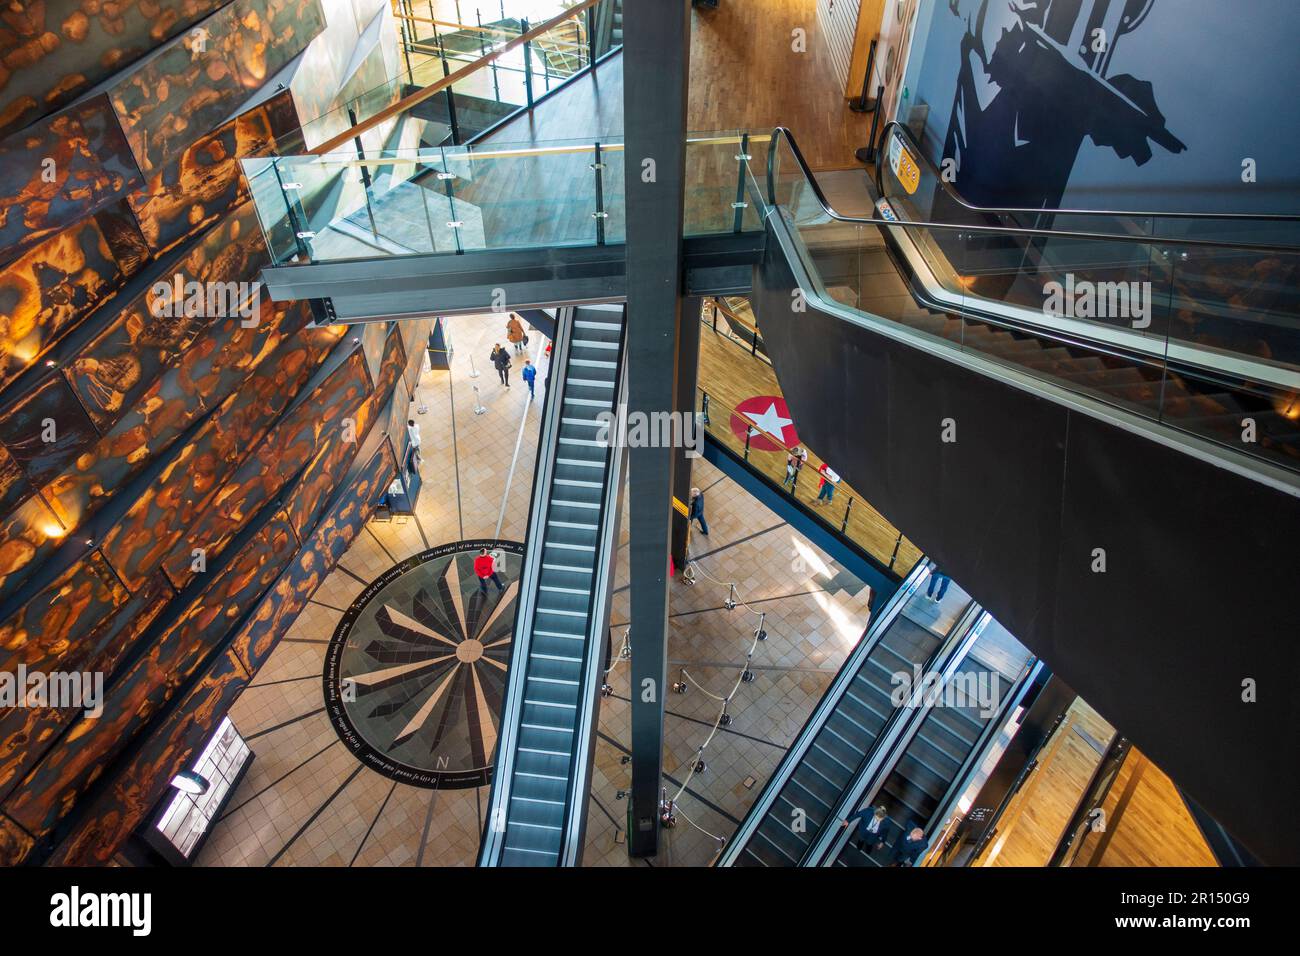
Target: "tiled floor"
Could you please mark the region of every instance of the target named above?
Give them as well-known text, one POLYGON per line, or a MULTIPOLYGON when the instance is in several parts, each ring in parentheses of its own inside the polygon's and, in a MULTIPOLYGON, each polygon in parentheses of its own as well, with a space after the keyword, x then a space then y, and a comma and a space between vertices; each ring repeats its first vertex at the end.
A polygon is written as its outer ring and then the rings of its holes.
MULTIPOLYGON (((486 537, 524 538, 537 442, 538 403, 525 412, 525 388, 513 372, 511 390, 501 387, 486 361, 493 342, 504 339, 497 316, 451 319, 452 371, 429 371, 421 382, 424 487, 414 519, 367 526, 230 713, 256 758, 200 856, 199 865, 474 865, 487 789, 432 791, 400 785, 361 766, 340 743, 323 710, 321 675, 325 648, 342 613, 370 579, 419 550, 456 540, 486 537), (474 385, 485 412, 476 416, 474 385), (470 378, 470 356, 481 374, 470 378)), ((707 865, 738 823, 867 623, 869 590, 705 461, 696 460, 693 483, 704 489, 711 535, 693 537, 697 584, 671 583, 669 654, 671 675, 693 686, 669 699, 665 735, 665 785, 678 799, 678 826, 666 832, 655 865, 707 865), (730 725, 717 731, 703 753, 706 771, 690 772, 721 711, 718 697, 729 696, 730 725), (730 582, 749 607, 724 608, 730 582), (768 639, 753 646, 757 612, 763 612, 768 639), (753 683, 737 683, 751 647, 753 683)), ((627 807, 616 793, 629 783, 626 662, 607 676, 614 692, 601 705, 584 864, 629 865, 621 831, 627 807)), ((623 636, 628 607, 626 562, 619 561, 613 616, 615 641, 623 636)), ((623 530, 620 557, 626 556, 627 530, 623 530)))

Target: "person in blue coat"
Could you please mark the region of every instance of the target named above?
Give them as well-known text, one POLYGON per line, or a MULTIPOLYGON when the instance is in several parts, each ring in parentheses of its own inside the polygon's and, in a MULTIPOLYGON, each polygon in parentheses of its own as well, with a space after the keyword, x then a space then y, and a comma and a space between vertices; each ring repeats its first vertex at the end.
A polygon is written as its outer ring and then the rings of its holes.
POLYGON ((869 853, 875 853, 887 843, 895 825, 888 817, 885 806, 874 807, 866 806, 841 822, 841 827, 849 827, 855 820, 857 824, 853 838, 857 849, 869 853))
POLYGON ((700 488, 692 488, 690 492, 690 500, 688 521, 698 521, 701 532, 705 537, 709 535, 708 525, 704 513, 704 498, 700 488))
POLYGON ((527 385, 530 395, 530 402, 535 398, 534 384, 536 376, 536 367, 532 364, 530 360, 526 360, 524 367, 521 373, 523 379, 527 385))

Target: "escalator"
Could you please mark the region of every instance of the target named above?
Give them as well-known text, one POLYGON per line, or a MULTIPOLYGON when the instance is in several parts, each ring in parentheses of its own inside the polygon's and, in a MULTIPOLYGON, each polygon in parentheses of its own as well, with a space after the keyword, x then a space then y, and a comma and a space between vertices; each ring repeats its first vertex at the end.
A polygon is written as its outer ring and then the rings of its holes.
POLYGON ((767 240, 751 296, 758 327, 800 436, 1083 697, 1135 740, 1243 844, 1270 863, 1300 861, 1300 837, 1287 821, 1300 792, 1300 775, 1275 757, 1300 730, 1286 694, 1241 705, 1257 674, 1293 673, 1298 663, 1288 598, 1300 532, 1300 303, 1296 288, 1298 247, 1277 244, 1278 224, 1233 216, 1172 237, 1089 224, 1074 230, 940 223, 910 218, 933 173, 918 155, 894 169, 888 142, 880 147, 885 188, 872 219, 841 216, 830 207, 789 134, 779 132, 767 155, 764 218, 767 240), (1051 283, 1078 290, 1083 284, 1121 305, 1120 284, 1141 297, 1135 308, 1094 315, 1047 305, 1051 283), (1231 754, 1231 771, 1204 758, 1206 753, 1231 754))
POLYGON ((952 584, 941 601, 933 601, 921 591, 934 567, 922 559, 873 620, 867 632, 848 659, 719 859, 718 866, 799 866, 822 832, 839 821, 834 812, 849 786, 902 731, 911 710, 898 698, 903 679, 911 680, 914 674, 936 669, 961 641, 971 622, 972 606, 967 593, 952 584))
POLYGON ((616 410, 624 386, 623 307, 598 306, 560 310, 552 370, 541 383, 545 404, 540 447, 545 449, 535 476, 515 635, 501 722, 500 740, 479 863, 484 866, 576 866, 581 854, 600 677, 609 612, 624 453, 599 439, 600 413, 616 410))
POLYGON ((824 858, 841 867, 882 866, 891 861, 898 842, 914 828, 920 828, 931 841, 953 814, 956 800, 980 765, 994 739, 1020 704, 1038 665, 1025 649, 986 613, 976 628, 978 636, 936 695, 936 699, 877 786, 865 787, 865 795, 850 802, 853 807, 884 807, 889 824, 883 847, 860 847, 851 829, 840 834, 824 858))

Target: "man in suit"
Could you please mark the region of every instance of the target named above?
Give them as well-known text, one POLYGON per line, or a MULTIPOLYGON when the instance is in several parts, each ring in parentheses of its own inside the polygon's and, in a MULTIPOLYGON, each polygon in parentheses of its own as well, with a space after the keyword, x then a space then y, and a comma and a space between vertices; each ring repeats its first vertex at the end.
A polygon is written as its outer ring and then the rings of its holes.
POLYGON ((897 867, 908 867, 913 866, 926 847, 926 842, 923 830, 919 827, 913 827, 907 834, 905 838, 897 843, 894 849, 893 859, 890 865, 897 867))
POLYGON ((885 845, 895 825, 888 818, 886 808, 882 806, 873 808, 868 806, 860 810, 841 822, 841 827, 847 827, 857 820, 857 829, 853 839, 858 850, 874 854, 885 845))

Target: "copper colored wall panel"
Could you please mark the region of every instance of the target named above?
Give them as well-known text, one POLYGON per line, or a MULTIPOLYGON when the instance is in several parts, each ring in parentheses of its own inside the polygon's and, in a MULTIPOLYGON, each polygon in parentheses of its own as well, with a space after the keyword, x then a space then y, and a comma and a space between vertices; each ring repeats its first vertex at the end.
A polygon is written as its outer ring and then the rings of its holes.
POLYGON ((103 619, 127 601, 129 596, 98 551, 90 551, 85 557, 71 566, 0 625, 0 671, 12 671, 21 663, 32 671, 49 671, 57 669, 73 647, 103 619))
POLYGON ((17 0, 7 3, 0 15, 0 67, 4 81, 0 86, 0 136, 24 126, 65 105, 101 81, 146 53, 149 49, 188 28, 228 0, 114 0, 110 3, 93 0, 17 0))
POLYGON ((119 199, 144 183, 105 96, 98 96, 0 141, 0 262, 8 260, 119 199), (52 167, 42 161, 53 160, 52 167))
POLYGON ((0 813, 0 865, 11 866, 16 865, 27 857, 33 845, 33 840, 16 824, 0 813))
POLYGON ((142 823, 167 790, 170 780, 194 758, 250 679, 232 651, 228 651, 215 662, 157 730, 127 762, 104 795, 88 808, 49 862, 53 865, 74 866, 107 865, 116 851, 142 823))
POLYGON ((81 717, 60 746, 51 750, 5 801, 3 811, 33 835, 42 836, 73 808, 80 797, 105 768, 192 677, 205 659, 220 647, 228 630, 276 579, 294 553, 296 541, 286 523, 276 520, 248 541, 238 556, 106 693, 102 716, 96 720, 81 717))
POLYGON ((400 335, 394 322, 386 338, 384 352, 375 389, 363 405, 358 415, 357 422, 357 434, 365 434, 375 422, 382 410, 387 406, 395 385, 401 375, 405 365, 405 358, 400 335))
POLYGON ((120 523, 105 535, 101 548, 118 574, 133 591, 158 567, 167 553, 205 510, 223 481, 254 448, 325 356, 311 339, 304 334, 284 342, 275 362, 269 363, 224 402, 188 444, 178 450, 164 470, 128 511, 120 523))
MULTIPOLYGON (((248 196, 238 158, 263 155, 275 150, 276 133, 294 129, 297 125, 291 95, 287 90, 193 142, 182 153, 148 176, 145 188, 130 195, 129 202, 138 219, 149 246, 155 253, 161 253, 209 225, 248 196)), ((231 276, 251 280, 256 277, 252 271, 231 276)))
POLYGON ((358 442, 343 442, 341 434, 327 437, 285 500, 285 513, 290 524, 302 540, 311 532, 330 499, 331 494, 350 467, 357 453, 360 440, 365 436, 358 436, 358 442))
POLYGON ((6 410, 0 420, 0 439, 33 484, 40 484, 57 474, 81 451, 95 444, 100 436, 61 372, 55 372, 47 377, 38 387, 6 410))
MULTIPOLYGON (((174 591, 162 575, 156 575, 143 589, 114 611, 87 636, 71 645, 57 663, 59 670, 103 673, 107 684, 115 667, 141 637, 174 595, 174 591)), ((78 711, 48 707, 29 707, 0 712, 0 799, 24 777, 56 741, 60 731, 78 717, 78 711)))
POLYGON ((249 91, 258 89, 307 46, 326 27, 325 15, 319 0, 236 0, 233 6, 237 27, 233 40, 232 48, 242 83, 249 91))
POLYGON ((62 523, 74 529, 146 465, 168 449, 189 426, 226 399, 252 377, 267 376, 280 377, 282 387, 288 388, 293 367, 309 364, 309 356, 301 356, 301 346, 286 339, 303 339, 314 353, 325 354, 342 334, 341 329, 302 329, 309 317, 306 303, 290 303, 253 329, 242 329, 238 319, 228 319, 201 337, 154 385, 94 448, 79 456, 73 466, 47 485, 43 491, 62 523))
POLYGON ((21 583, 35 561, 48 557, 58 545, 67 532, 40 496, 36 495, 27 498, 7 516, 0 520, 0 602, 8 597, 21 583))
POLYGON ((264 598, 251 618, 235 636, 232 646, 248 673, 254 676, 324 579, 334 567, 338 555, 355 539, 395 472, 391 451, 385 447, 376 452, 351 487, 342 489, 330 512, 271 590, 264 598))
POLYGON ((0 269, 0 387, 8 384, 17 374, 36 364, 56 341, 127 280, 96 217, 90 217, 58 233, 0 269))
POLYGON ((20 467, 4 449, 0 446, 0 514, 8 514, 18 503, 31 494, 32 488, 27 482, 20 467))
POLYGON ((219 489, 199 519, 177 538, 177 543, 162 565, 174 585, 181 588, 193 578, 192 549, 205 549, 207 561, 215 558, 255 513, 267 504, 312 458, 328 436, 342 428, 344 419, 354 416, 369 388, 362 354, 358 351, 326 378, 312 393, 279 422, 219 489))

